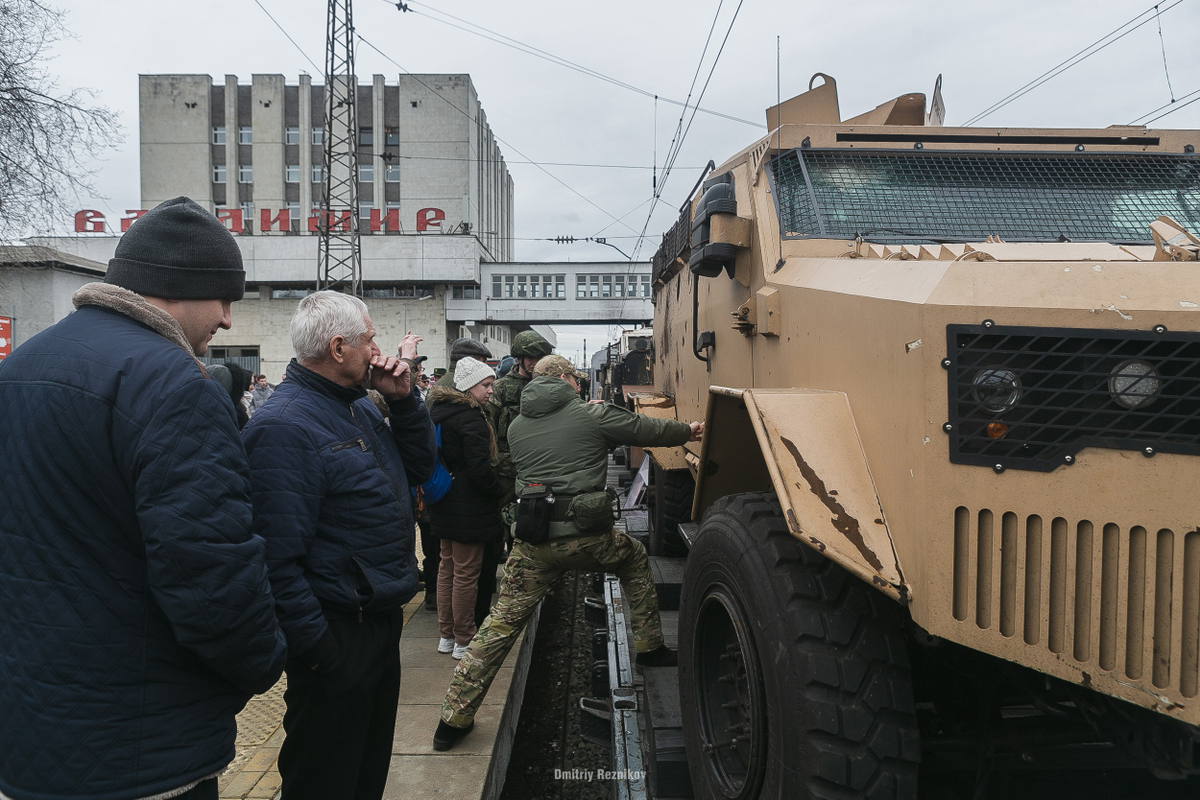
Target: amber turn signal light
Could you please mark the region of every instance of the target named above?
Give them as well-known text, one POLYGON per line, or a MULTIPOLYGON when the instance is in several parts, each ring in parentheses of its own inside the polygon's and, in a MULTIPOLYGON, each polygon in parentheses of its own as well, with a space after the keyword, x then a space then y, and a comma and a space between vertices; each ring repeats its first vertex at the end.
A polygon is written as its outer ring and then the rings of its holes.
POLYGON ((990 422, 986 428, 987 437, 994 439, 1000 439, 1005 437, 1008 431, 1008 426, 1001 422, 990 422))

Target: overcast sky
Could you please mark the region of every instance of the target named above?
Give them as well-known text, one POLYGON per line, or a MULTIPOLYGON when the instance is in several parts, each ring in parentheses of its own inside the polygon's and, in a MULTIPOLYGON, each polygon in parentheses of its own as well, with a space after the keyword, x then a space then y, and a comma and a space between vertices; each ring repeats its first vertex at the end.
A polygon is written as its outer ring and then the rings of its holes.
MULTIPOLYGON (((836 78, 843 118, 854 116, 905 92, 930 92, 942 73, 947 125, 959 125, 1153 6, 1146 0, 837 0, 648 0, 587 3, 542 0, 409 2, 407 14, 385 0, 355 0, 354 17, 359 34, 396 63, 360 42, 356 69, 362 83, 378 72, 393 83, 399 73, 469 73, 515 182, 516 255, 519 260, 610 260, 617 252, 597 244, 558 245, 540 238, 604 236, 626 253, 648 260, 709 158, 719 163, 766 133, 764 109, 776 102, 776 39, 779 37, 779 93, 785 99, 805 91, 815 71, 836 78), (475 25, 655 95, 655 99, 447 25, 475 25), (698 97, 712 69, 700 107, 753 123, 690 110, 681 123, 688 130, 669 176, 661 173, 683 112, 675 102, 698 97), (655 163, 662 192, 649 223, 655 163)), ((63 88, 92 87, 101 103, 121 113, 126 139, 99 167, 96 196, 81 200, 115 219, 139 205, 138 150, 138 74, 235 74, 247 84, 252 73, 282 73, 294 84, 302 71, 321 77, 308 59, 323 65, 326 4, 323 0, 66 0, 58 1, 76 38, 59 44, 51 68, 63 88), (269 12, 300 47, 290 42, 265 13, 269 12)), ((1128 123, 1171 101, 1163 54, 1175 98, 1200 99, 1200 0, 1161 0, 1161 30, 1154 19, 976 124, 991 127, 1098 127, 1128 123)), ((587 334, 589 351, 599 348, 605 329, 560 330, 560 349, 573 356, 587 334)), ((1200 128, 1200 101, 1157 121, 1151 127, 1200 128)))

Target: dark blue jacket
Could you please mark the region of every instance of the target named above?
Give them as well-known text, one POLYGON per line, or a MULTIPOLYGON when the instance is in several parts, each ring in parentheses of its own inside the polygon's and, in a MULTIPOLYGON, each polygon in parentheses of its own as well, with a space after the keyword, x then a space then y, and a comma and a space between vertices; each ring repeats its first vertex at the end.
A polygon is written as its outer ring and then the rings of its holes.
POLYGON ((0 365, 0 729, 0 791, 17 800, 80 798, 117 800, 163 793, 218 771, 234 758, 235 716, 251 695, 271 687, 283 669, 286 645, 273 613, 262 539, 251 534, 250 474, 229 398, 185 350, 131 317, 97 306, 86 306, 23 344, 0 365))
POLYGON ((323 607, 339 614, 373 614, 396 610, 415 595, 417 584, 410 485, 425 482, 433 471, 435 455, 434 432, 424 405, 414 395, 389 404, 390 427, 360 387, 342 387, 293 361, 287 367, 287 377, 242 431, 253 477, 255 531, 266 540, 271 583, 279 618, 292 654, 300 657, 316 649, 328 627, 323 607))

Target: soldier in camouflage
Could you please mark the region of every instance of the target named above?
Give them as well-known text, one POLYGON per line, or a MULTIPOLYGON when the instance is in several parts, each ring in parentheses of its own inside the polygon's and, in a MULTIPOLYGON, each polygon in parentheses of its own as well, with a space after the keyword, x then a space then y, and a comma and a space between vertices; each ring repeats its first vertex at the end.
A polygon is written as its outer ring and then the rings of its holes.
POLYGON ((448 750, 472 728, 474 716, 508 653, 538 603, 558 577, 570 569, 610 572, 619 578, 629 604, 638 666, 675 666, 676 654, 664 646, 656 594, 644 547, 624 533, 612 529, 611 506, 605 493, 608 449, 625 443, 644 447, 675 446, 700 439, 704 424, 655 419, 638 415, 611 404, 585 404, 578 395, 580 373, 563 357, 550 355, 539 361, 521 395, 520 416, 508 427, 508 443, 520 487, 547 485, 556 495, 547 540, 537 545, 516 539, 505 568, 499 598, 456 669, 444 703, 433 745, 435 750, 448 750))
MULTIPOLYGON (((533 370, 540 359, 552 354, 553 348, 547 340, 534 331, 523 331, 514 337, 510 352, 515 361, 511 370, 494 384, 494 394, 483 410, 495 433, 499 457, 497 472, 502 482, 509 486, 514 485, 517 472, 509 455, 508 430, 511 423, 520 413, 520 401, 523 389, 533 377, 533 370)), ((505 509, 505 519, 511 526, 514 512, 511 506, 505 509)))

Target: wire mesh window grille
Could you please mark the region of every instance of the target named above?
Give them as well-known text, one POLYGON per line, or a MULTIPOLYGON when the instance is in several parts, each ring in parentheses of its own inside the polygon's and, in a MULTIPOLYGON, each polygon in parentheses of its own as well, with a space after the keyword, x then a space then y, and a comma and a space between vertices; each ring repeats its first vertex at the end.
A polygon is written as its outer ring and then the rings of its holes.
POLYGON ((1045 471, 1073 462, 1075 454, 1088 446, 1140 450, 1147 456, 1159 452, 1200 454, 1200 333, 951 325, 947 327, 951 462, 1045 471))
POLYGON ((979 241, 993 234, 1008 242, 1097 241, 1120 243, 1151 243, 1148 225, 1160 215, 1170 215, 1190 230, 1200 228, 1200 155, 1157 153, 1010 153, 826 149, 797 149, 772 159, 770 173, 784 237, 866 238, 881 242, 940 242, 979 241))

